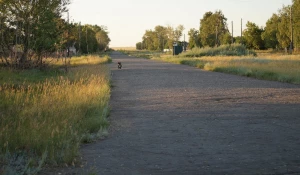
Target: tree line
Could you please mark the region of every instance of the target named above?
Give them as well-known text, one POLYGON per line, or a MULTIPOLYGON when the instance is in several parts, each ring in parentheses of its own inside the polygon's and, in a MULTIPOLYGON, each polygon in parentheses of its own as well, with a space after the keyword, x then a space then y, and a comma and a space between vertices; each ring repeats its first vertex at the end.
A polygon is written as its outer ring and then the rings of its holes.
POLYGON ((0 57, 2 64, 9 65, 16 65, 19 67, 23 67, 35 65, 41 65, 43 62, 43 57, 48 54, 59 53, 64 56, 70 56, 70 48, 76 48, 76 51, 85 54, 104 50, 107 48, 110 41, 106 27, 94 25, 82 25, 79 23, 75 23, 69 22, 69 19, 63 19, 63 15, 68 15, 68 11, 67 7, 70 3, 70 0, 26 0, 22 1, 16 0, 0 0, 0 57))
POLYGON ((243 30, 241 36, 233 37, 230 31, 227 26, 227 19, 221 11, 211 12, 205 13, 203 17, 200 21, 200 30, 190 29, 188 33, 189 37, 189 44, 190 48, 197 47, 205 47, 207 46, 212 47, 217 46, 223 44, 240 43, 246 45, 247 48, 252 49, 284 49, 286 50, 292 46, 294 48, 300 48, 300 0, 293 0, 292 5, 283 7, 279 9, 278 13, 274 13, 270 19, 266 23, 266 27, 260 27, 253 22, 249 21, 246 24, 246 29, 243 30))
MULTIPOLYGON (((200 21, 200 28, 198 29, 193 28, 188 31, 189 39, 189 48, 191 49, 195 47, 213 47, 223 45, 225 44, 238 43, 245 45, 249 49, 274 49, 281 50, 283 49, 287 51, 290 48, 300 49, 300 0, 293 0, 292 5, 284 6, 271 16, 266 23, 266 27, 260 27, 253 22, 249 21, 246 24, 246 29, 240 32, 243 35, 234 37, 227 23, 227 19, 221 10, 213 12, 210 11, 205 13, 200 21)), ((154 30, 146 30, 141 42, 136 44, 136 49, 159 50, 166 48, 173 48, 172 43, 178 41, 182 34, 184 27, 181 25, 175 29, 171 27, 156 26, 154 30)))

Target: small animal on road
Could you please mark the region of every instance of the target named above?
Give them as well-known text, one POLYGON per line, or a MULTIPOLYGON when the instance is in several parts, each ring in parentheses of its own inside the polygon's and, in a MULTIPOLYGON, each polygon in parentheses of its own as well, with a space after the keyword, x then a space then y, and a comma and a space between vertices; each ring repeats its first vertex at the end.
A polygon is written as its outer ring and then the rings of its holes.
POLYGON ((121 62, 118 62, 118 69, 121 69, 122 67, 122 66, 121 62))

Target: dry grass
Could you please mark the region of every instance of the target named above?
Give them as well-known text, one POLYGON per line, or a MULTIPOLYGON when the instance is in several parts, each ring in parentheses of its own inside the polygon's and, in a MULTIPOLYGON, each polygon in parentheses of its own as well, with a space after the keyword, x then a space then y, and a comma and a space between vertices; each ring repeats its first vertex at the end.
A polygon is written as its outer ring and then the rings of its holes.
POLYGON ((71 67, 86 65, 93 65, 98 64, 109 63, 112 61, 110 57, 108 55, 104 55, 100 60, 98 55, 86 55, 85 56, 75 57, 70 58, 72 59, 67 58, 66 60, 63 58, 58 59, 54 59, 50 58, 45 60, 46 63, 51 65, 54 66, 62 66, 66 64, 66 62, 68 66, 73 66, 71 67))
MULTIPOLYGON (((108 124, 106 118, 109 111, 108 104, 110 96, 109 69, 104 65, 98 63, 104 63, 109 61, 110 57, 101 58, 97 57, 72 58, 70 64, 75 66, 70 68, 68 74, 61 72, 57 69, 45 71, 33 70, 19 72, 11 70, 1 69, 0 74, 6 75, 6 79, 0 79, 0 145, 0 151, 1 155, 8 154, 13 155, 21 152, 30 157, 41 157, 46 154, 45 161, 52 164, 63 163, 73 163, 78 153, 79 145, 82 141, 86 141, 91 137, 91 133, 102 134, 108 124), (28 75, 28 79, 26 78, 22 74, 28 75)), ((39 160, 37 159, 33 164, 35 167, 39 160)), ((9 161, 4 161, 2 155, 2 159, 7 165, 9 161)), ((15 156, 12 156, 6 159, 11 159, 15 156)), ((27 160, 34 160, 30 158, 27 160)))
POLYGON ((117 50, 121 50, 132 51, 136 50, 136 47, 113 47, 110 49, 117 50))
POLYGON ((262 79, 278 81, 297 84, 300 84, 300 55, 290 55, 268 54, 264 54, 263 57, 254 57, 246 56, 244 57, 230 56, 200 57, 191 58, 179 56, 174 57, 172 56, 161 56, 152 59, 170 62, 178 64, 184 64, 192 66, 211 71, 223 72, 262 79))

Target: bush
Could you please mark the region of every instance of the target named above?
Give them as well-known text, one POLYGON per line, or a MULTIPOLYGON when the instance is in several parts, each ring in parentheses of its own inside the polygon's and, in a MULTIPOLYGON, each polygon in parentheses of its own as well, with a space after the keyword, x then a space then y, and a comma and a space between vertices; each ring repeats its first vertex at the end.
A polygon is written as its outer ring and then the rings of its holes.
POLYGON ((187 52, 181 54, 181 56, 188 57, 193 57, 212 56, 244 56, 249 55, 256 56, 256 53, 253 51, 247 49, 244 45, 238 44, 234 44, 230 45, 222 45, 219 47, 212 48, 208 47, 204 48, 193 48, 191 51, 187 52))

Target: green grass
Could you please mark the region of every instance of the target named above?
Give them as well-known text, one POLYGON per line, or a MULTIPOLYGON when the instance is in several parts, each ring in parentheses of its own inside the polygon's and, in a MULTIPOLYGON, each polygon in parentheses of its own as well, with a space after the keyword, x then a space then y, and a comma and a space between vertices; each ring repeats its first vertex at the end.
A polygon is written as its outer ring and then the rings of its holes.
POLYGON ((40 70, 36 69, 19 71, 6 68, 0 68, 0 138, 0 164, 5 165, 8 171, 12 171, 11 163, 16 161, 16 157, 24 157, 30 164, 21 171, 26 172, 32 171, 32 167, 38 167, 42 159, 49 164, 74 163, 78 154, 80 143, 90 141, 97 136, 101 136, 106 133, 108 122, 106 118, 109 113, 108 103, 110 98, 110 75, 108 67, 103 64, 111 61, 110 57, 87 56, 89 57, 71 58, 68 73, 61 70, 64 70, 58 66, 64 63, 60 60, 48 64, 52 67, 45 70, 40 70))

